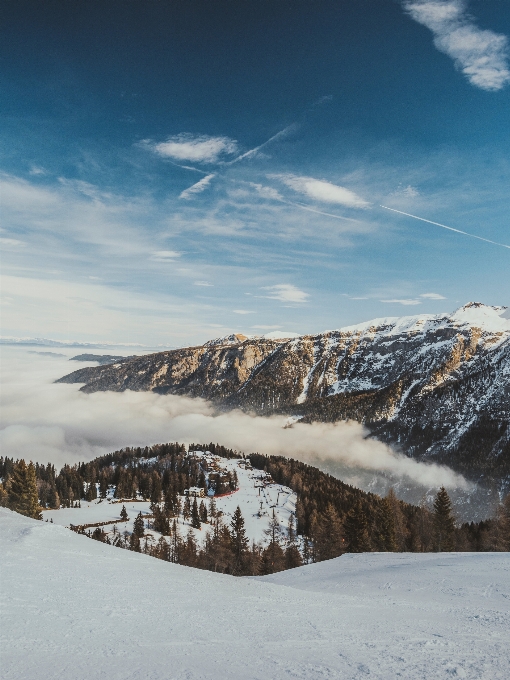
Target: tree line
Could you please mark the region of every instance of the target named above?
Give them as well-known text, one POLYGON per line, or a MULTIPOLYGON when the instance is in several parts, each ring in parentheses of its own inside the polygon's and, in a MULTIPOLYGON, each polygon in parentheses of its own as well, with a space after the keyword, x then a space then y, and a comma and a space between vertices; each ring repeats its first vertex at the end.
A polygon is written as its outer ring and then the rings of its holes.
POLYGON ((431 509, 425 501, 418 506, 398 500, 392 488, 385 498, 355 488, 305 463, 283 457, 250 454, 248 457, 254 467, 267 471, 276 482, 290 487, 297 495, 296 515, 298 532, 304 539, 304 558, 315 562, 339 555, 343 552, 389 551, 410 552, 461 551, 510 551, 510 495, 498 506, 495 518, 457 525, 447 489, 441 488, 435 498, 431 509))
MULTIPOLYGON (((269 519, 265 544, 249 543, 240 507, 227 525, 213 499, 182 498, 183 490, 193 485, 209 490, 210 480, 198 457, 190 456, 182 444, 171 443, 142 448, 128 448, 73 466, 65 465, 57 475, 54 467, 0 458, 0 504, 39 520, 43 508, 70 507, 113 493, 117 499, 132 499, 139 495, 150 502, 150 516, 137 515, 132 533, 119 531, 116 524, 109 533, 101 526, 92 530, 76 529, 91 538, 172 562, 235 575, 264 574, 336 557, 346 552, 389 551, 413 552, 510 550, 510 495, 502 503, 493 519, 456 525, 451 502, 445 489, 440 488, 430 509, 425 502, 418 506, 399 501, 392 489, 385 498, 355 488, 307 464, 289 458, 251 454, 247 458, 253 467, 264 471, 277 483, 290 487, 297 495, 296 509, 285 532, 281 531, 278 518, 269 519), (198 544, 193 529, 204 529, 205 540, 198 544), (192 525, 185 536, 178 530, 181 521, 192 525), (161 534, 157 541, 151 531, 161 534)), ((241 454, 216 444, 200 445, 192 444, 189 450, 208 450, 226 458, 237 458, 241 454)), ((216 480, 210 494, 238 487, 235 472, 216 480)), ((123 504, 120 518, 127 520, 127 512, 123 504)))

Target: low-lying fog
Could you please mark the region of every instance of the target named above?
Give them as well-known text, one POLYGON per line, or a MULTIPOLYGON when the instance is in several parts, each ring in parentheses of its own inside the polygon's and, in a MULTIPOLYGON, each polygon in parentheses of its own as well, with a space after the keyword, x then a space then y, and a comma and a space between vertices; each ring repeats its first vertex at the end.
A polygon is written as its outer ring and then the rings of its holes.
MULTIPOLYGON (((126 446, 142 446, 171 441, 203 443, 216 442, 239 451, 289 456, 314 464, 349 483, 383 494, 392 484, 400 496, 417 503, 425 493, 432 494, 443 484, 464 506, 468 498, 474 500, 472 487, 459 475, 445 467, 417 462, 393 451, 388 446, 366 437, 366 431, 358 423, 316 424, 299 424, 285 428, 287 418, 278 416, 267 418, 250 416, 238 411, 216 415, 213 406, 204 400, 137 392, 83 394, 77 385, 54 384, 54 380, 78 368, 97 364, 69 361, 70 357, 80 353, 75 349, 5 346, 1 348, 1 399, 2 421, 0 443, 3 456, 54 463, 58 468, 65 463, 74 464, 126 446)), ((99 350, 93 353, 125 355, 132 353, 125 349, 112 348, 107 351, 99 350)), ((480 515, 480 507, 475 511, 471 504, 459 513, 473 518, 480 515)), ((484 492, 485 504, 490 500, 484 492)))

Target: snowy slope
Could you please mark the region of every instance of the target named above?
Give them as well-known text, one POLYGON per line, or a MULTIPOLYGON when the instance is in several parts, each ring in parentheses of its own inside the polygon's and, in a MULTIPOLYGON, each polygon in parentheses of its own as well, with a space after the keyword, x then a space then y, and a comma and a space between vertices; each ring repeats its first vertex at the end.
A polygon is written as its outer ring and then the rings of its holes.
POLYGON ((93 541, 55 525, 34 521, 0 508, 2 679, 7 680, 100 680, 219 680, 342 679, 411 680, 456 678, 502 680, 510 677, 510 554, 477 554, 421 555, 387 554, 351 555, 266 578, 237 578, 183 567, 93 541))
MULTIPOLYGON (((290 516, 295 510, 297 495, 288 487, 274 483, 267 479, 267 473, 259 470, 246 469, 244 459, 222 459, 214 456, 219 470, 236 472, 238 479, 238 490, 230 494, 215 498, 216 510, 221 512, 224 523, 228 526, 237 507, 240 507, 245 523, 246 533, 251 542, 264 543, 268 540, 264 532, 268 527, 269 520, 274 516, 279 519, 282 535, 286 533, 290 516)), ((134 520, 139 511, 144 515, 151 514, 149 501, 143 501, 119 503, 113 497, 113 489, 111 489, 107 499, 91 501, 81 501, 81 508, 63 508, 56 510, 43 510, 43 519, 65 527, 105 522, 112 522, 120 520, 120 512, 124 503, 130 521, 114 525, 118 531, 132 533, 134 520)), ((202 544, 211 525, 204 523, 201 529, 193 529, 197 543, 202 544)), ((181 515, 178 521, 178 530, 183 538, 192 527, 190 521, 184 521, 181 515)), ((114 524, 103 526, 105 532, 111 534, 114 524)), ((156 541, 160 537, 159 533, 151 529, 150 533, 156 541)), ((204 499, 207 508, 208 500, 204 499)))

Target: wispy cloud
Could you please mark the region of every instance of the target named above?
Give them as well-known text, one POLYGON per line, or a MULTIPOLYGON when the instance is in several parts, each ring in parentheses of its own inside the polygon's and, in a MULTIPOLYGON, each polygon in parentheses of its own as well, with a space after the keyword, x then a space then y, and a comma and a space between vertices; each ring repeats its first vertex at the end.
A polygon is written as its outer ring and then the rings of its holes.
POLYGON ((181 253, 171 250, 159 250, 161 251, 156 251, 152 253, 152 258, 159 260, 173 260, 180 257, 181 253))
POLYGON ((171 137, 165 142, 155 144, 147 142, 154 152, 161 156, 180 161, 185 161, 215 163, 223 156, 236 153, 238 149, 237 142, 231 138, 225 137, 215 137, 203 135, 195 135, 188 133, 183 133, 171 137))
POLYGON ((234 313, 242 315, 253 314, 257 312, 253 311, 240 309, 236 309, 232 311, 234 312, 234 313))
POLYGON ((264 287, 264 290, 269 291, 269 295, 263 296, 270 299, 281 300, 279 301, 294 303, 305 303, 309 295, 309 294, 299 289, 295 286, 291 284, 278 284, 276 285, 264 287))
POLYGON ((398 304, 406 306, 413 306, 421 304, 421 301, 417 299, 383 299, 385 300, 380 300, 380 302, 398 304))
POLYGON ((193 285, 201 287, 213 287, 213 284, 206 281, 195 281, 193 285))
POLYGON ((467 12, 465 0, 404 0, 404 7, 411 18, 433 31, 435 47, 453 59, 456 66, 467 78, 472 85, 488 91, 496 91, 502 89, 510 80, 510 73, 508 61, 508 40, 506 36, 489 30, 483 30, 477 27, 473 19, 467 12))
POLYGON ((184 191, 180 194, 179 198, 188 200, 192 198, 193 196, 202 192, 208 187, 211 181, 215 176, 213 172, 212 174, 207 175, 196 183, 184 191))
POLYGON ((304 176, 298 176, 290 174, 274 174, 269 177, 281 180, 287 186, 297 192, 319 201, 328 203, 341 205, 352 208, 365 208, 369 206, 369 203, 352 191, 344 187, 326 181, 304 176))
POLYGON ((420 297, 423 298, 433 300, 443 300, 447 299, 443 296, 439 294, 435 293, 424 293, 426 294, 421 294, 420 297))

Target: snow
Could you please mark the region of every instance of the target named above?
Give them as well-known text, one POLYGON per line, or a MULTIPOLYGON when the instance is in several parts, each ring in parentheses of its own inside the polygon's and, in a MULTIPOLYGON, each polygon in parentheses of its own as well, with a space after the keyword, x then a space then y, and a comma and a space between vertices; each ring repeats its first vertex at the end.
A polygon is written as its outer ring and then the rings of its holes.
POLYGON ((2 675, 3 680, 56 680, 64 677, 76 680, 242 680, 395 679, 412 680, 458 678, 496 680, 510 678, 510 554, 375 554, 351 555, 267 577, 239 578, 183 567, 93 541, 54 524, 34 521, 0 508, 2 675))
POLYGON ((505 313, 506 307, 491 306, 475 302, 470 302, 452 313, 443 313, 436 315, 426 314, 397 317, 382 317, 358 324, 340 328, 337 332, 346 333, 371 333, 376 334, 382 331, 389 336, 413 332, 425 333, 429 330, 436 330, 452 325, 478 327, 487 332, 505 332, 510 331, 510 321, 505 313))
MULTIPOLYGON (((196 452, 197 456, 210 460, 214 459, 218 468, 226 472, 236 472, 238 477, 238 490, 228 495, 215 497, 216 509, 221 512, 224 523, 229 525, 233 514, 239 505, 245 522, 246 533, 251 542, 267 542, 266 530, 273 515, 279 519, 282 535, 286 534, 290 516, 295 510, 297 496, 290 488, 267 481, 265 472, 245 467, 246 463, 243 459, 223 459, 217 456, 196 452)), ((132 533, 134 520, 140 511, 143 515, 151 514, 149 501, 137 501, 127 500, 120 503, 111 497, 111 490, 108 499, 81 502, 81 508, 63 508, 56 510, 43 510, 43 519, 65 527, 119 520, 123 503, 129 515, 129 522, 116 524, 116 531, 132 533)), ((201 529, 193 529, 197 542, 202 545, 209 529, 209 524, 203 524, 201 529)), ((189 520, 185 522, 180 516, 177 530, 184 537, 192 527, 189 520)), ((150 531, 156 542, 161 534, 151 529, 150 531)), ((102 527, 105 532, 111 533, 113 525, 102 527)), ((153 459, 141 459, 142 464, 157 460, 153 459)), ((208 508, 209 502, 207 498, 199 499, 198 503, 203 499, 208 508)), ((181 503, 186 499, 182 495, 181 503)))

